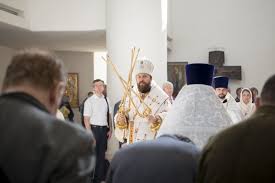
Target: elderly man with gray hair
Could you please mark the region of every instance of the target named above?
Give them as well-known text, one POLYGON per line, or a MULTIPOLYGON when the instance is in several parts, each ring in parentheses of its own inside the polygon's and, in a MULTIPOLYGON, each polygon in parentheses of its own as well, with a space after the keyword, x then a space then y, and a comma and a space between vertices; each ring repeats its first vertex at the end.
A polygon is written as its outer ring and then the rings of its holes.
POLYGON ((94 165, 95 160, 94 145, 94 139, 91 132, 89 133, 73 124, 65 123, 58 119, 55 116, 65 88, 65 75, 63 63, 53 55, 47 52, 35 49, 21 51, 12 58, 5 75, 0 100, 0 178, 3 182, 24 183, 36 182, 43 183, 51 182, 54 183, 60 182, 80 183, 89 181, 89 177, 94 165))
POLYGON ((162 87, 165 93, 169 96, 169 100, 172 105, 174 101, 173 94, 174 88, 173 84, 169 81, 165 81, 167 82, 164 82, 162 87))

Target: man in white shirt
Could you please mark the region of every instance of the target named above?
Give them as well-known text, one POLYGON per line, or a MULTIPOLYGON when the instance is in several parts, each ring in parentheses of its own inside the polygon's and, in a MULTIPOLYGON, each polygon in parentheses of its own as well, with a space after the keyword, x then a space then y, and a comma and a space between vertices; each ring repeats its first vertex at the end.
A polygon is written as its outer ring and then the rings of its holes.
POLYGON ((169 100, 172 105, 174 101, 173 94, 174 88, 172 83, 168 81, 167 81, 165 82, 164 82, 162 87, 165 93, 169 96, 169 100))
POLYGON ((234 124, 235 123, 240 122, 244 117, 241 112, 241 110, 235 100, 229 92, 228 89, 228 84, 229 78, 227 77, 222 76, 218 76, 214 78, 213 82, 216 94, 219 98, 231 118, 234 124))
POLYGON ((105 173, 105 153, 107 149, 107 141, 111 136, 112 130, 110 119, 109 100, 103 95, 104 89, 104 83, 101 79, 97 79, 93 81, 93 86, 94 95, 87 99, 84 105, 84 120, 85 126, 87 130, 92 130, 93 133, 96 140, 96 165, 94 175, 94 183, 98 183, 104 181, 105 173))

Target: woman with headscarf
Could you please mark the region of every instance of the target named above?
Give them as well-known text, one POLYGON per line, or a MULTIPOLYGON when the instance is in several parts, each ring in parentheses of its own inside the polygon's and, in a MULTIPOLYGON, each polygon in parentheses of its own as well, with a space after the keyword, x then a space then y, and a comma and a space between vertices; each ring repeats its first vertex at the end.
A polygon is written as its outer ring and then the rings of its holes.
POLYGON ((253 103, 252 102, 252 93, 250 89, 248 88, 243 88, 241 92, 240 98, 240 102, 238 103, 245 118, 247 118, 253 114, 255 112, 256 108, 255 104, 253 103))

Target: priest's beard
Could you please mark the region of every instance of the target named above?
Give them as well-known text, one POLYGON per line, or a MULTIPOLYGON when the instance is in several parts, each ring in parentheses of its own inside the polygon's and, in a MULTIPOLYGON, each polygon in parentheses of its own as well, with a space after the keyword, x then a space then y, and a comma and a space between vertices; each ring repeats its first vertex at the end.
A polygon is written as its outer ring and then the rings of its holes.
POLYGON ((219 94, 218 96, 221 100, 225 99, 226 95, 222 94, 219 94))
POLYGON ((138 88, 138 91, 142 93, 146 93, 150 92, 151 88, 151 82, 147 83, 146 83, 142 81, 137 84, 138 88))

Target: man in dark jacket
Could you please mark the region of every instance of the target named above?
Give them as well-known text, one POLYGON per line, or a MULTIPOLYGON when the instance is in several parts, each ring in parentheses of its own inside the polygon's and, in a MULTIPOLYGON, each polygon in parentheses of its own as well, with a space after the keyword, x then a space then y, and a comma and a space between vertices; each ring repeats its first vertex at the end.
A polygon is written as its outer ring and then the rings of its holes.
POLYGON ((199 150, 195 146, 188 138, 176 135, 163 135, 156 139, 133 144, 121 149, 114 157, 111 163, 106 182, 109 183, 167 183, 194 183, 197 167, 197 162, 199 154, 199 150))
POLYGON ((257 100, 257 111, 248 119, 222 132, 215 137, 211 139, 204 149, 199 166, 199 171, 198 182, 201 183, 249 183, 258 182, 267 183, 275 182, 274 170, 275 164, 275 132, 275 74, 265 82, 261 95, 261 98, 257 100))
POLYGON ((74 122, 74 113, 69 102, 69 97, 65 95, 62 98, 61 103, 59 107, 59 109, 62 113, 65 119, 66 120, 72 122, 74 122))
POLYGON ((92 134, 80 129, 77 125, 62 122, 55 117, 56 112, 64 90, 65 82, 65 76, 62 62, 49 53, 38 50, 25 50, 15 55, 12 59, 7 69, 2 90, 3 93, 0 98, 0 176, 8 181, 12 183, 28 183, 32 182, 41 183, 54 182, 63 183, 67 182, 72 183, 81 183, 88 182, 90 174, 94 165, 94 140, 92 134))
POLYGON ((89 97, 93 95, 93 92, 88 92, 88 95, 87 96, 82 102, 79 106, 79 110, 81 117, 81 123, 84 128, 85 128, 84 119, 84 114, 83 116, 84 112, 84 105, 86 101, 89 97))

